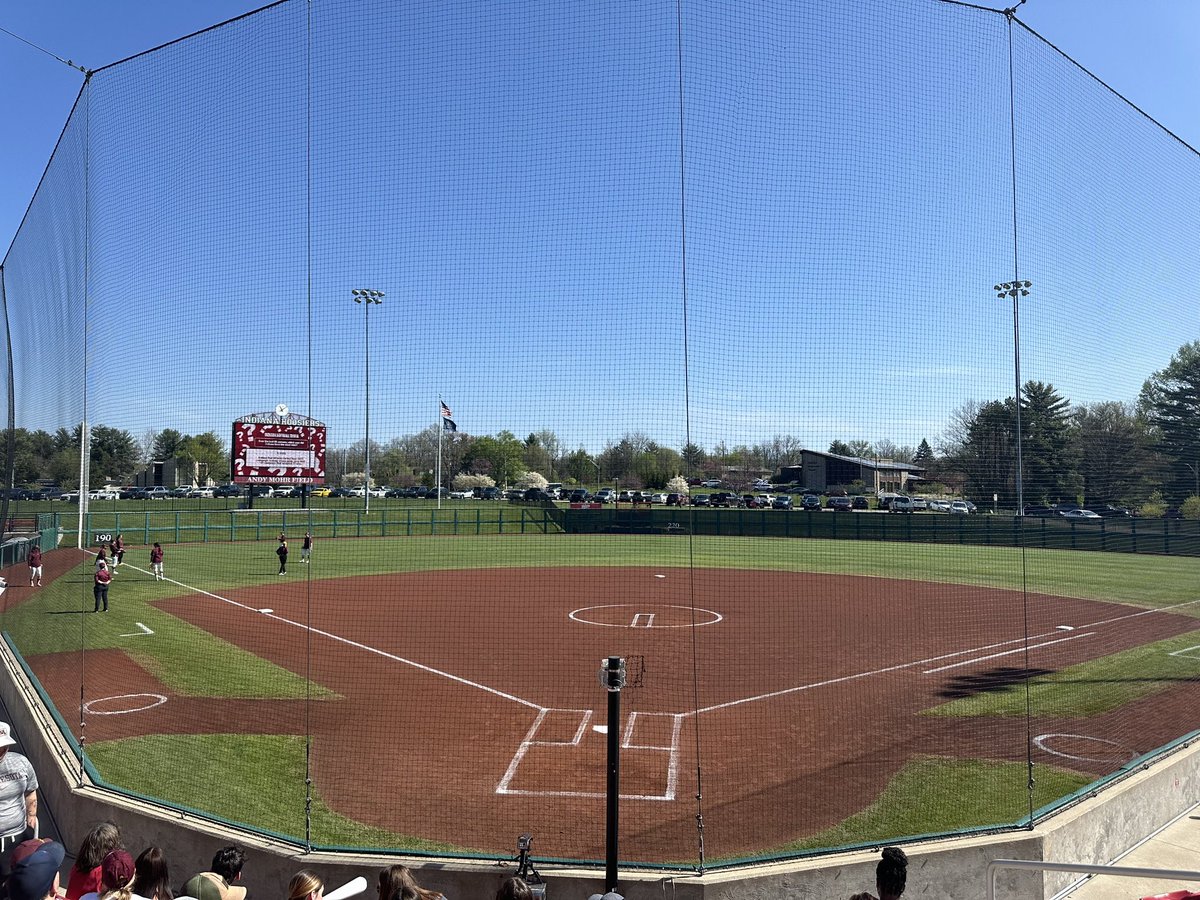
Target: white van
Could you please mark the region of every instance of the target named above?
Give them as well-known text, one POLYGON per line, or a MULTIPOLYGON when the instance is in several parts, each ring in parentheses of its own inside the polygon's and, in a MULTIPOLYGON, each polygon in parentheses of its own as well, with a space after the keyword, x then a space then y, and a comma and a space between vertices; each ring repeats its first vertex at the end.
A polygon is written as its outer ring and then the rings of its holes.
POLYGON ((897 495, 891 499, 890 508, 891 512, 912 513, 916 507, 913 498, 906 495, 897 495))

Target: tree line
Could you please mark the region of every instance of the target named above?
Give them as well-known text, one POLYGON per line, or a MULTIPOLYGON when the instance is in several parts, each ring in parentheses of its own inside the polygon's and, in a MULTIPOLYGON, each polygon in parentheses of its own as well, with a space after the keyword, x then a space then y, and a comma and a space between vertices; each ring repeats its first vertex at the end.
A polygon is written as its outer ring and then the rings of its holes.
MULTIPOLYGON (((1020 413, 1023 494, 1027 503, 1109 503, 1134 506, 1161 501, 1175 503, 1200 494, 1200 340, 1183 345, 1164 368, 1147 378, 1136 402, 1107 401, 1073 406, 1052 384, 1030 380, 1021 387, 1020 396, 968 403, 955 410, 935 449, 925 438, 915 448, 885 440, 833 440, 828 452, 850 457, 911 462, 925 469, 927 480, 951 493, 1012 504, 1016 497, 1018 401, 1020 413)), ((514 483, 526 473, 538 472, 552 481, 583 484, 619 483, 630 488, 664 488, 672 477, 683 475, 747 481, 801 463, 803 441, 789 434, 752 444, 717 444, 709 449, 690 442, 677 450, 639 431, 630 431, 595 454, 582 448, 567 450, 553 429, 532 432, 523 439, 508 431, 478 437, 461 432, 442 433, 433 425, 417 433, 371 444, 372 479, 376 484, 432 486, 440 437, 445 485, 458 474, 485 475, 501 486, 514 483)), ((90 430, 90 482, 129 482, 149 461, 175 459, 187 470, 198 469, 221 481, 229 472, 229 450, 213 431, 189 436, 171 428, 146 432, 140 440, 120 429, 98 424, 90 430)), ((13 485, 51 481, 65 488, 78 486, 80 428, 53 432, 16 430, 13 435, 13 485)), ((327 453, 326 468, 329 482, 351 485, 362 483, 365 444, 361 441, 327 453)))

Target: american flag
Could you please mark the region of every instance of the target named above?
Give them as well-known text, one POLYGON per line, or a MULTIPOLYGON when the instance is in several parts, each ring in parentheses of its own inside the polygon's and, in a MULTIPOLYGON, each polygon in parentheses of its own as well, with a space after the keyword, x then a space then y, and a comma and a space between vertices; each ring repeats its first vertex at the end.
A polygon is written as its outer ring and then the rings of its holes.
POLYGON ((438 401, 440 402, 441 413, 442 417, 448 419, 452 418, 452 412, 450 408, 442 401, 438 401))

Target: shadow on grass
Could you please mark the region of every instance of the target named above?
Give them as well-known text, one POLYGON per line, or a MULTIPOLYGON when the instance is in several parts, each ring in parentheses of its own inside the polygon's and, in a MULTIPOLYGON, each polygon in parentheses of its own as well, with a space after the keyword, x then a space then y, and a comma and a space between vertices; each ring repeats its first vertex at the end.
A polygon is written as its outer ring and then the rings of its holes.
POLYGON ((1039 668, 1015 667, 1000 667, 983 672, 954 676, 939 692, 939 696, 949 699, 959 699, 986 693, 1002 692, 1031 678, 1052 674, 1054 670, 1039 668))
MULTIPOLYGON (((946 699, 961 699, 981 694, 1002 692, 1011 687, 1022 684, 1027 678, 1044 685, 1052 682, 1036 680, 1041 676, 1054 675, 1056 671, 1039 668, 1002 667, 985 672, 957 676, 949 681, 938 693, 946 699)), ((1055 678, 1052 683, 1058 685, 1159 683, 1170 682, 1185 683, 1200 680, 1197 676, 1172 676, 1154 675, 1143 677, 1102 678, 1055 678)))

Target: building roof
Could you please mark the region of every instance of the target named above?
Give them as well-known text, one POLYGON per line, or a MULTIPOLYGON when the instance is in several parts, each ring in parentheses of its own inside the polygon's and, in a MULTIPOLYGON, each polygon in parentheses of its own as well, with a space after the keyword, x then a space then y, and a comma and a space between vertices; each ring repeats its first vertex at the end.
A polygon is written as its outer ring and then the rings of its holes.
POLYGON ((844 456, 827 452, 804 449, 804 453, 842 461, 877 470, 883 470, 917 472, 925 472, 925 467, 909 462, 899 462, 891 460, 883 460, 844 456))

